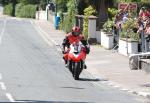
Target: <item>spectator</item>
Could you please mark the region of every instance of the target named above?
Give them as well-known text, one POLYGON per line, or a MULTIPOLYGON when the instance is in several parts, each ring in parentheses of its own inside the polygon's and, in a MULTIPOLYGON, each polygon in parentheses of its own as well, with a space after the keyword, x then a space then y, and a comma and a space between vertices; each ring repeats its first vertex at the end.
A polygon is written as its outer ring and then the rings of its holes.
POLYGON ((124 9, 120 9, 118 13, 116 14, 115 19, 115 25, 117 29, 121 28, 122 23, 126 22, 128 19, 129 13, 128 15, 129 6, 132 4, 129 3, 124 9))
POLYGON ((146 18, 148 19, 145 21, 144 29, 145 27, 145 34, 146 34, 150 35, 150 18, 146 18))
POLYGON ((147 52, 150 51, 150 19, 149 17, 146 21, 145 26, 145 32, 144 30, 145 34, 145 39, 146 41, 145 42, 146 46, 146 50, 147 52))
POLYGON ((144 21, 148 18, 150 17, 150 12, 144 7, 142 7, 139 13, 139 17, 142 18, 143 22, 144 21))
POLYGON ((117 29, 121 28, 121 26, 123 19, 124 13, 122 9, 120 10, 119 11, 115 16, 115 25, 117 29))

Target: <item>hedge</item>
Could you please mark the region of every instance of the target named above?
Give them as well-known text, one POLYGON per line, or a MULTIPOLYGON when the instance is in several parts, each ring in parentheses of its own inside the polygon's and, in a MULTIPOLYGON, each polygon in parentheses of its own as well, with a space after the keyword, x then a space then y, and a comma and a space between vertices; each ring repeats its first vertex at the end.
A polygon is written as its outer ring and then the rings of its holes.
POLYGON ((3 12, 4 14, 12 16, 13 12, 13 5, 11 4, 6 5, 4 7, 4 11, 3 12))
POLYGON ((23 5, 22 3, 18 3, 15 8, 15 15, 16 17, 20 17, 20 11, 23 5))
POLYGON ((16 9, 16 15, 17 17, 28 18, 35 18, 36 11, 36 7, 38 6, 29 4, 27 5, 17 4, 16 9))

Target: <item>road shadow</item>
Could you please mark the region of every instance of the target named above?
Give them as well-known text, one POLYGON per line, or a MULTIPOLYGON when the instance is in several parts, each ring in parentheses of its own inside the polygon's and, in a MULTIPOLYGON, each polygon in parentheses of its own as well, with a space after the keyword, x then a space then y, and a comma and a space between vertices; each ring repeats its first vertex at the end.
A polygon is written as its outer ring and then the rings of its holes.
POLYGON ((101 79, 97 78, 93 79, 89 78, 79 78, 79 81, 91 81, 95 82, 102 81, 109 81, 106 79, 101 79))
POLYGON ((150 84, 143 84, 139 86, 143 87, 147 87, 150 88, 150 84))
POLYGON ((67 88, 72 89, 83 89, 85 88, 73 87, 60 87, 63 88, 69 89, 67 88))
MULTIPOLYGON (((65 101, 44 101, 30 100, 18 100, 12 103, 95 103, 93 102, 79 102, 65 101)), ((11 103, 9 102, 0 102, 1 103, 11 103)))

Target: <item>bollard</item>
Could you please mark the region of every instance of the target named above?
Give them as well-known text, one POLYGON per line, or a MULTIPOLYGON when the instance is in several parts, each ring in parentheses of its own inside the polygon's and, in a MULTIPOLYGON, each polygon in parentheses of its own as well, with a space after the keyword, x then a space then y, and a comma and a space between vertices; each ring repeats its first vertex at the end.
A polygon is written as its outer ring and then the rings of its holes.
POLYGON ((54 22, 55 26, 55 28, 57 31, 59 27, 60 17, 60 16, 55 16, 55 24, 54 22))

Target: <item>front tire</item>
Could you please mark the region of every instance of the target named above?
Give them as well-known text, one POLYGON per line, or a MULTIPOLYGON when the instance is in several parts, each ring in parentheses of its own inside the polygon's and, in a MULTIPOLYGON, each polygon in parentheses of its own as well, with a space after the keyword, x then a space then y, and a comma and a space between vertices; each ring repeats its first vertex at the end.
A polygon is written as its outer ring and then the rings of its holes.
POLYGON ((73 65, 73 64, 71 60, 69 60, 68 63, 68 68, 71 73, 73 73, 73 67, 72 69, 73 65))
POLYGON ((74 65, 74 67, 73 76, 75 80, 79 80, 79 76, 83 68, 83 63, 81 62, 76 62, 74 65))

